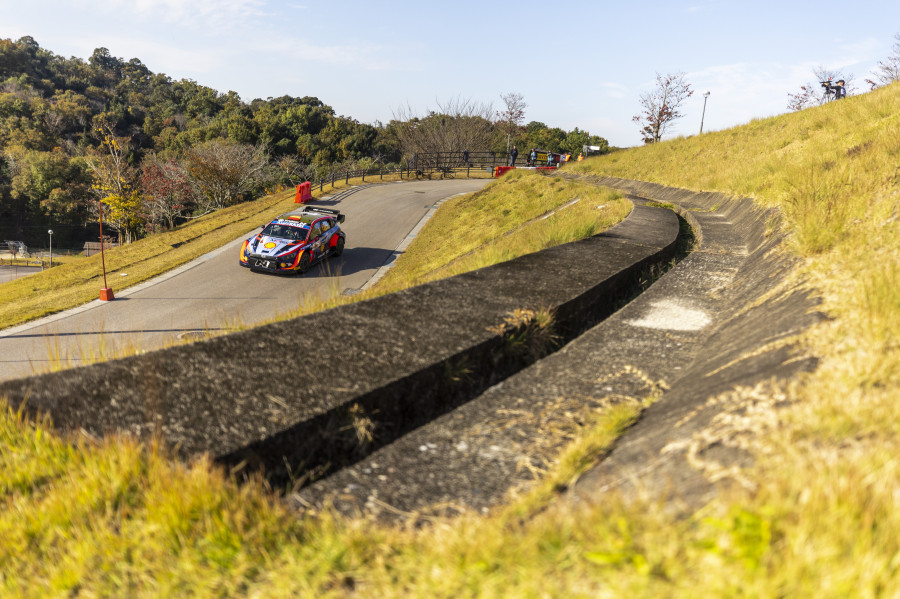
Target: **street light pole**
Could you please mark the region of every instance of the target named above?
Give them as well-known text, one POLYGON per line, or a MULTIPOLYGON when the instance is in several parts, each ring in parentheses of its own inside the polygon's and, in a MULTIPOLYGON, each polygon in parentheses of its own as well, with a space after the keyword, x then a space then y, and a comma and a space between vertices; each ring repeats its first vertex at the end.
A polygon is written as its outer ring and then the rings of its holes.
POLYGON ((705 112, 707 100, 711 92, 707 91, 703 93, 704 100, 703 111, 701 119, 700 133, 701 135, 703 131, 703 127, 705 116, 705 112))
POLYGON ((52 269, 52 240, 53 230, 49 228, 48 232, 49 236, 49 264, 52 269))

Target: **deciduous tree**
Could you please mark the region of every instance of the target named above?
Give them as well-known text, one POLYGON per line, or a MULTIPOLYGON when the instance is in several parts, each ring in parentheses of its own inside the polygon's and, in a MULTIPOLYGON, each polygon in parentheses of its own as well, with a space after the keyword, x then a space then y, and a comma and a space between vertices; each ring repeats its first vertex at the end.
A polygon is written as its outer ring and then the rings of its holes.
POLYGON ((400 142, 403 154, 410 159, 414 153, 431 152, 461 152, 467 149, 472 152, 484 150, 490 147, 493 125, 490 119, 494 111, 490 104, 477 103, 471 100, 456 99, 443 104, 438 104, 436 111, 431 111, 425 116, 420 117, 409 107, 397 109, 394 114, 395 123, 391 123, 400 142))
POLYGON ((887 85, 894 82, 900 81, 900 33, 896 33, 894 37, 895 42, 892 47, 892 54, 884 60, 879 62, 873 75, 874 79, 867 79, 866 82, 873 88, 883 85, 887 85))
POLYGON ((154 154, 145 158, 142 164, 140 182, 144 194, 145 210, 149 222, 154 225, 174 228, 177 219, 181 218, 194 207, 197 194, 197 190, 184 165, 174 160, 161 160, 154 154))
POLYGON ((244 193, 251 191, 255 186, 261 184, 268 164, 268 156, 264 146, 258 145, 240 144, 220 139, 213 139, 192 148, 187 152, 187 163, 188 171, 196 182, 202 194, 199 213, 193 216, 199 216, 241 201, 244 193))
POLYGON ((640 125, 642 138, 645 144, 655 143, 661 141, 662 136, 670 129, 675 121, 683 116, 680 109, 684 101, 694 93, 689 83, 685 81, 683 73, 661 75, 657 73, 656 78, 656 86, 652 91, 643 93, 640 97, 641 113, 633 117, 633 121, 640 125))
POLYGON ((510 92, 501 94, 500 96, 505 106, 503 110, 496 113, 496 126, 506 134, 506 151, 509 152, 513 140, 523 129, 522 125, 524 121, 525 109, 527 105, 522 94, 510 92))
POLYGON ((94 190, 99 199, 107 208, 103 213, 103 220, 118 231, 124 239, 124 243, 130 243, 136 238, 144 223, 143 202, 136 185, 137 172, 128 162, 129 140, 115 136, 112 125, 105 123, 98 128, 96 132, 101 141, 100 151, 88 151, 85 160, 92 173, 94 190))

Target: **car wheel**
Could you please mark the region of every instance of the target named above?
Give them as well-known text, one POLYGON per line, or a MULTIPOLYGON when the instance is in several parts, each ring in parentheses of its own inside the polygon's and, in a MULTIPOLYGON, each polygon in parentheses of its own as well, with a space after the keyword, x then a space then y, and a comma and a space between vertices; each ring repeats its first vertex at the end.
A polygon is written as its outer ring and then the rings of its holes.
POLYGON ((345 241, 343 237, 339 237, 333 249, 333 256, 338 257, 342 255, 344 249, 345 241))
POLYGON ((309 251, 305 251, 301 257, 298 266, 298 272, 301 274, 305 274, 310 269, 311 265, 311 261, 309 251))

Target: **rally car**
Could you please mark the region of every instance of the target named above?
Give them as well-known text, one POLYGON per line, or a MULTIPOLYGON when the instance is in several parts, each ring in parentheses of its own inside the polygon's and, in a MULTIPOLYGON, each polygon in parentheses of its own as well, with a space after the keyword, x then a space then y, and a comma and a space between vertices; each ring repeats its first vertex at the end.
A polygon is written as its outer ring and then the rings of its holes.
POLYGON ((293 211, 280 216, 266 225, 260 233, 244 241, 240 251, 240 264, 253 270, 275 273, 306 273, 313 264, 330 256, 341 256, 345 243, 345 233, 339 228, 345 217, 337 210, 311 206, 307 206, 300 210, 293 211))

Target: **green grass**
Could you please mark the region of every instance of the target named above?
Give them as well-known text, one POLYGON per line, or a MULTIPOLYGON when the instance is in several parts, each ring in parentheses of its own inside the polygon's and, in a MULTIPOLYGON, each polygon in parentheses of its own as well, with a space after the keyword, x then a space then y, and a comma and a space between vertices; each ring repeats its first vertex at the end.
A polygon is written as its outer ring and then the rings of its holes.
POLYGON ((617 192, 582 183, 568 183, 557 177, 548 177, 527 171, 511 171, 480 193, 457 197, 445 203, 416 240, 400 258, 377 287, 379 292, 391 291, 487 266, 553 246, 590 236, 620 222, 630 211, 632 205, 617 192))
POLYGON ((695 514, 675 518, 660 506, 644 503, 625 505, 612 496, 591 507, 557 502, 557 493, 610 444, 641 413, 639 404, 600 413, 573 414, 570 447, 541 487, 487 516, 468 515, 422 528, 386 527, 361 519, 336 519, 326 513, 295 518, 258 484, 236 485, 203 461, 176 465, 157 447, 138 447, 126 439, 61 441, 43 424, 27 423, 11 412, 0 416, 0 596, 18 596, 477 597, 875 597, 900 595, 900 426, 900 135, 900 84, 805 111, 752 122, 745 126, 592 158, 565 168, 588 175, 611 175, 744 196, 783 210, 790 251, 803 259, 795 276, 817 290, 830 319, 802 336, 802 341, 822 362, 815 373, 783 385, 768 383, 736 391, 743 409, 730 417, 731 435, 756 457, 756 467, 733 474, 740 483, 695 514))

